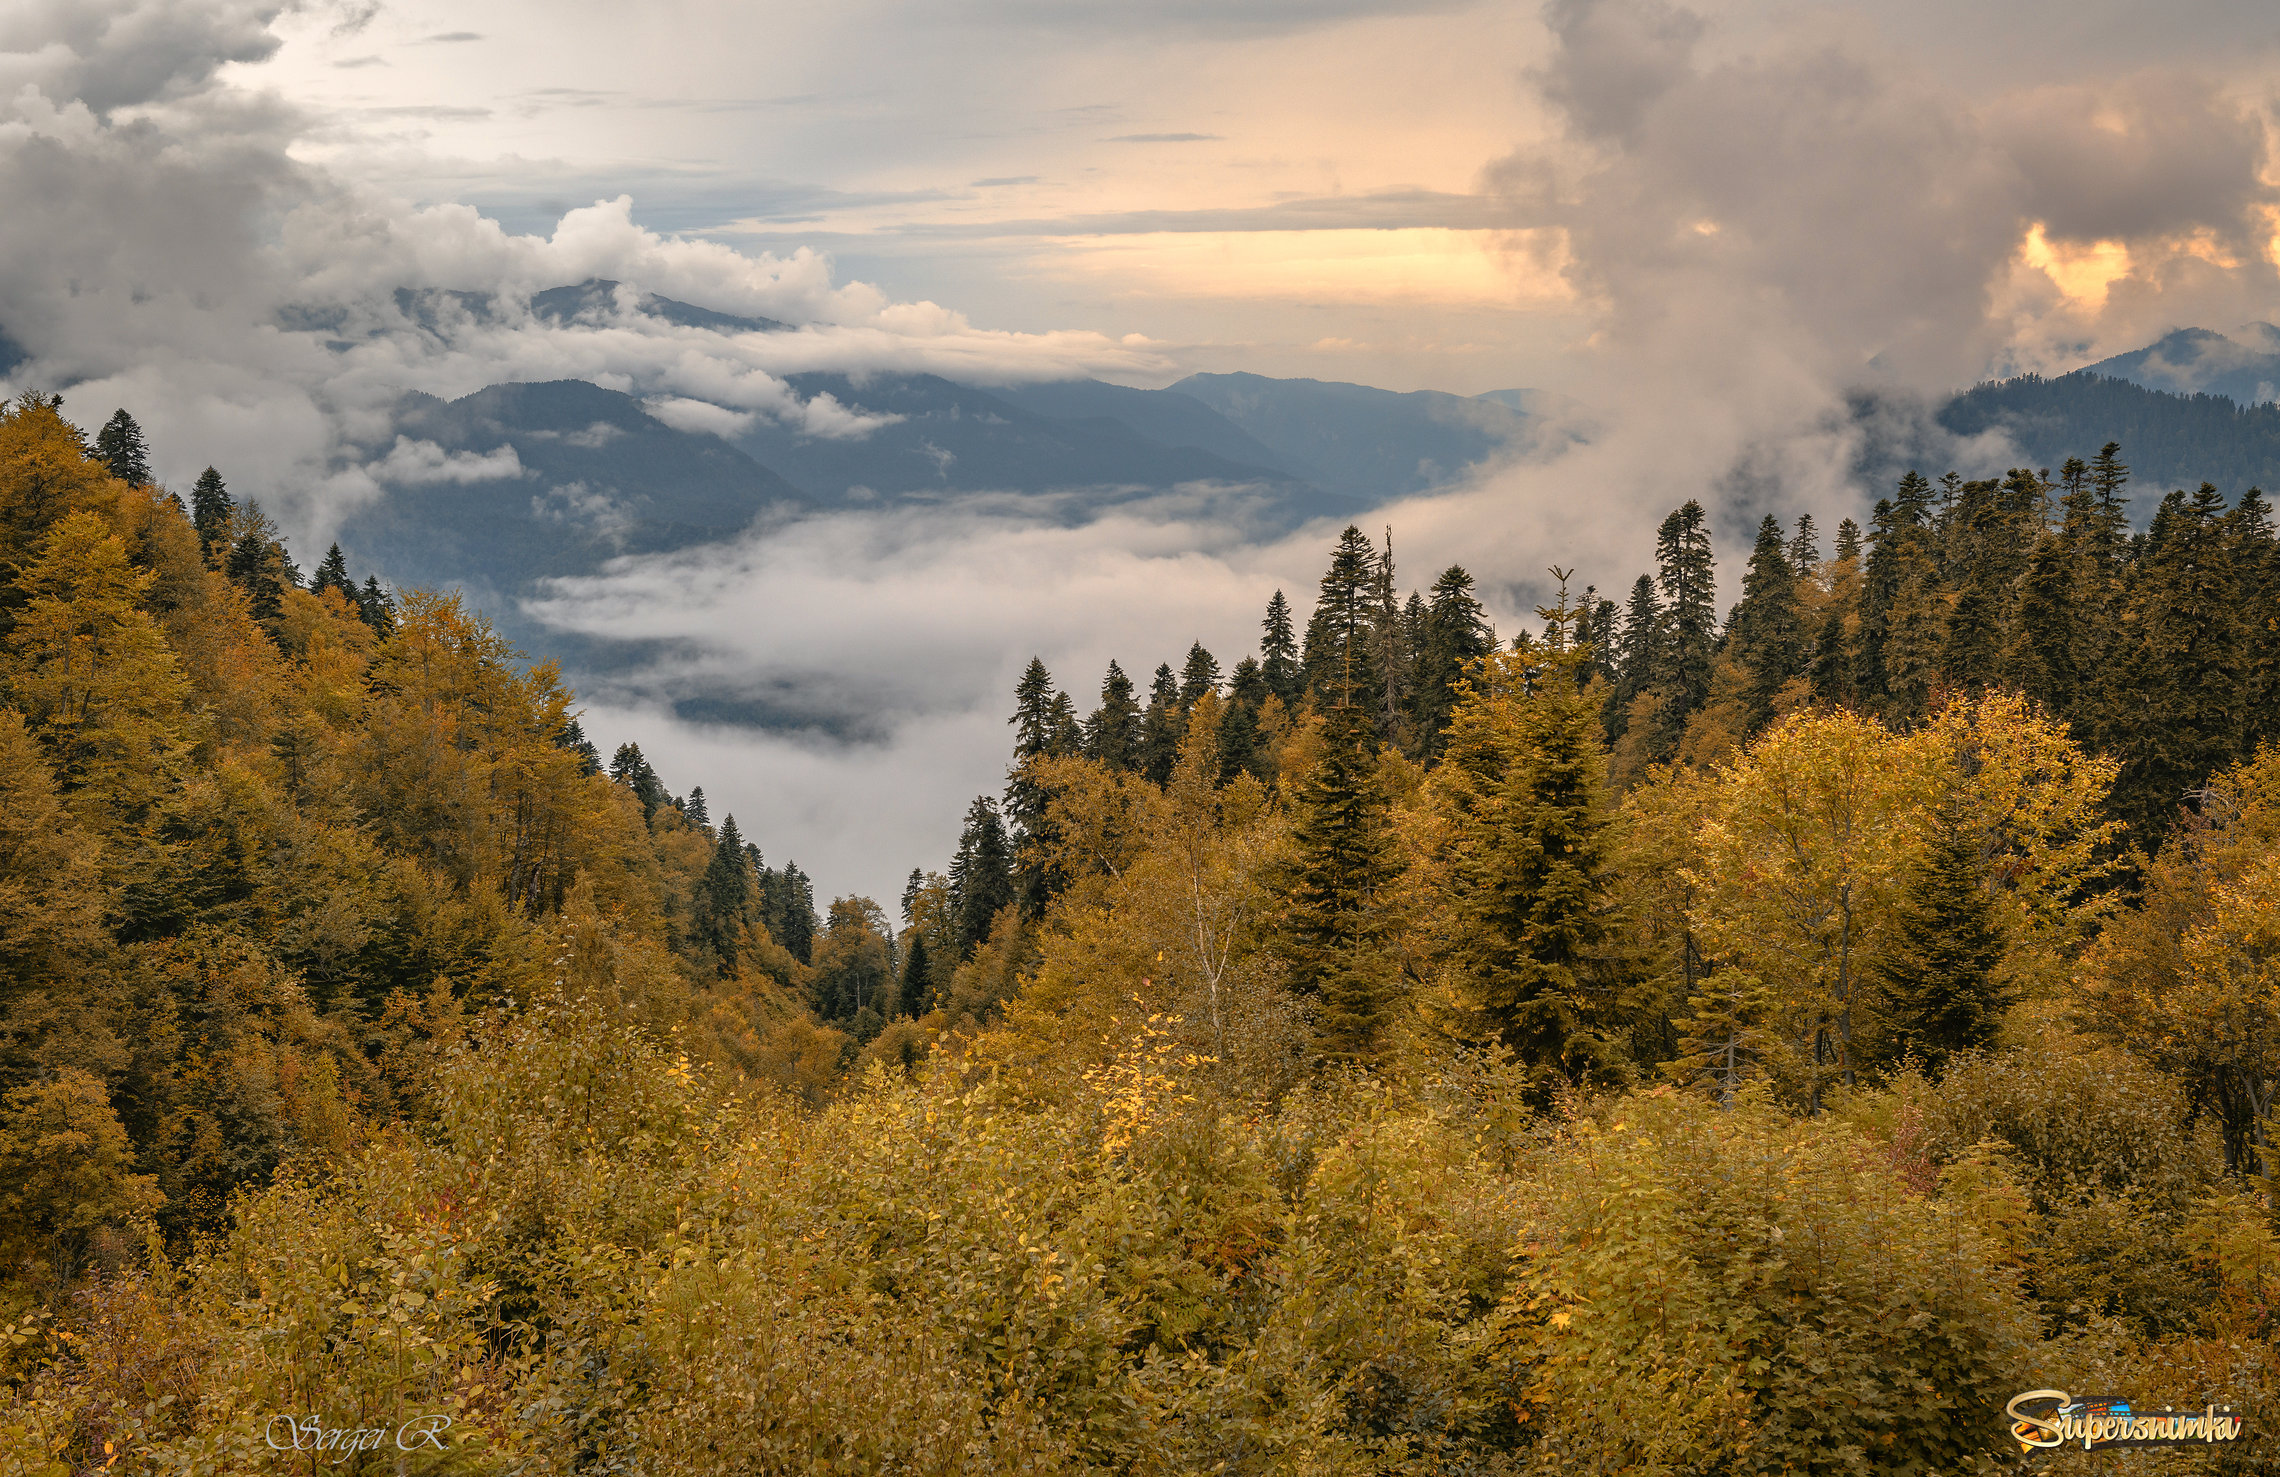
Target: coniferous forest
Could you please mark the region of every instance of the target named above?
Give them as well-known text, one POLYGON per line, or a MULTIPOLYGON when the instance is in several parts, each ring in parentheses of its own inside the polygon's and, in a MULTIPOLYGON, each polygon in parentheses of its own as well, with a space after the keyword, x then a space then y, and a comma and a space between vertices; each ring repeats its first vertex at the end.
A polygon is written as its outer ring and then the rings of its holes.
POLYGON ((1716 588, 1709 513, 1690 501, 1661 522, 1652 571, 1551 571, 1560 591, 1522 631, 1494 631, 1464 568, 1410 580, 1370 534, 1346 528, 1316 589, 1265 598, 1258 647, 1227 664, 1187 636, 1071 689, 1034 660, 1011 696, 1009 768, 898 899, 820 898, 800 868, 632 746, 590 741, 555 667, 528 663, 454 596, 391 588, 331 550, 304 574, 268 519, 212 468, 183 496, 153 485, 140 430, 123 411, 88 437, 48 397, 20 397, 0 417, 0 1472, 1943 1473, 2017 1468, 2004 1402, 2039 1386, 2242 1412, 2259 1439, 2149 1455, 2166 1470, 2272 1471, 2280 1407, 2273 1091, 2280 1082, 2280 547, 2265 498, 2134 487, 2121 448, 1988 482, 1908 474, 1861 525, 1762 522, 1737 593, 1716 588))

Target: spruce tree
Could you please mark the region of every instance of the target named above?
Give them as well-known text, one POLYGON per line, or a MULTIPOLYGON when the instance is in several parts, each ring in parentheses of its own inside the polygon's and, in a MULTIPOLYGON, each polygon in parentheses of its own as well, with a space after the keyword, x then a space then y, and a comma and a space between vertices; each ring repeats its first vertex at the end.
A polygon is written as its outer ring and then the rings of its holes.
POLYGON ((119 408, 99 431, 95 443, 95 456, 106 465, 112 476, 135 487, 149 487, 153 482, 145 439, 137 422, 125 409, 119 408))
POLYGON ((1377 777, 1378 740, 1372 716, 1361 701, 1332 705, 1325 714, 1324 752, 1300 790, 1280 938, 1292 988, 1316 1000, 1314 1026, 1317 1048, 1331 1062, 1366 1065, 1377 1060, 1397 1002, 1395 967, 1385 947, 1388 926, 1383 897, 1398 874, 1389 836, 1389 806, 1377 777))
POLYGON ((330 545, 311 582, 312 593, 321 593, 326 590, 335 590, 352 603, 356 600, 356 587, 348 572, 343 552, 338 542, 330 545))
POLYGON ((200 541, 202 552, 209 565, 216 563, 227 551, 229 533, 236 505, 215 467, 209 466, 199 476, 193 486, 191 504, 192 520, 200 541))
POLYGON ((1192 644, 1182 669, 1177 700, 1183 711, 1190 710, 1204 694, 1217 692, 1221 678, 1221 670, 1216 658, 1197 641, 1192 644))
POLYGON ((573 718, 566 722, 555 741, 558 748, 578 756, 581 764, 581 772, 587 775, 598 775, 602 769, 597 749, 587 737, 579 720, 573 718))
POLYGON ((1452 564, 1435 579, 1423 615, 1423 631, 1417 658, 1417 719, 1427 755, 1438 756, 1444 743, 1443 733, 1456 701, 1456 689, 1467 668, 1494 648, 1495 634, 1474 592, 1475 580, 1462 566, 1452 564))
POLYGON ((914 867, 908 876, 900 901, 900 916, 906 929, 914 923, 916 903, 925 885, 925 876, 922 868, 914 867))
POLYGON ((246 592, 251 613, 257 621, 273 621, 281 615, 283 582, 279 576, 272 547, 254 530, 247 530, 232 547, 224 570, 230 580, 246 592))
POLYGON ((1289 603, 1279 588, 1273 594, 1262 622, 1261 670, 1269 688, 1287 708, 1296 704, 1303 685, 1303 673, 1289 603))
POLYGON ((1271 694, 1257 658, 1246 656, 1238 663, 1230 679, 1227 704, 1218 727, 1219 785, 1230 783, 1240 773, 1262 774, 1264 740, 1259 720, 1262 705, 1271 694))
POLYGON ((1141 718, 1138 751, 1138 769, 1145 777, 1159 786, 1167 785, 1177 761, 1179 746, 1186 733, 1185 713, 1179 702, 1177 681, 1168 664, 1160 664, 1152 681, 1149 703, 1141 718))
POLYGON ((1572 638, 1580 615, 1562 588, 1557 605, 1538 608, 1547 628, 1529 679, 1476 688, 1455 720, 1447 762, 1464 770, 1460 785, 1475 803, 1457 808, 1451 877, 1455 946, 1450 1025, 1464 1039, 1502 1042, 1534 1071, 1542 1097, 1554 1081, 1615 1083, 1628 1069, 1622 1022, 1636 965, 1623 945, 1615 867, 1609 844, 1610 807, 1597 717, 1573 676, 1587 654, 1572 638))
MULTIPOLYGON (((692 904, 692 937, 702 947, 712 951, 722 977, 736 977, 739 968, 739 940, 753 913, 753 879, 745 845, 731 816, 724 819, 708 866, 699 881, 692 904)), ((692 791, 692 802, 702 792, 692 791)))
POLYGON ((651 821, 668 799, 665 787, 636 744, 630 742, 620 746, 608 767, 611 780, 627 786, 642 805, 645 821, 651 821))
POLYGON ((2241 746, 2244 755, 2259 744, 2280 739, 2280 535, 2276 535, 2271 506, 2260 489, 2251 486, 2228 516, 2228 555, 2234 571, 2243 618, 2244 667, 2241 676, 2247 722, 2241 746))
POLYGON ((1374 727, 1381 686, 1376 661, 1380 566, 1374 545, 1357 527, 1349 525, 1342 533, 1320 587, 1319 599, 1307 627, 1304 658, 1306 688, 1319 709, 1358 705, 1371 713, 1374 727))
POLYGON ((1834 557, 1838 563, 1858 562, 1862 548, 1862 531, 1856 522, 1848 517, 1840 522, 1835 546, 1834 557))
POLYGON ((1068 697, 1056 689, 1042 661, 1034 656, 1017 687, 1015 711, 1007 722, 1016 728, 1014 752, 1005 790, 1005 816, 1012 830, 1009 844, 1018 860, 1018 891, 1026 914, 1038 917, 1064 880, 1042 860, 1052 846, 1047 810, 1050 794, 1028 769, 1030 760, 1076 753, 1081 741, 1068 697))
POLYGON ((1788 551, 1792 572, 1800 579, 1815 576, 1821 562, 1817 525, 1809 512, 1799 516, 1788 546, 1788 551))
POLYGON ((1807 652, 1793 553, 1785 543, 1780 524, 1769 514, 1762 519, 1730 631, 1734 654, 1751 679, 1746 693, 1748 725, 1752 731, 1763 727, 1773 716, 1776 698, 1789 681, 1805 671, 1807 652))
POLYGON ((1669 638, 1662 652, 1664 664, 1653 685, 1664 699, 1658 717, 1657 753, 1673 753, 1690 717, 1708 698, 1715 645, 1715 592, 1713 551, 1706 525, 1706 514, 1698 501, 1690 500, 1668 516, 1657 531, 1658 574, 1669 638))
POLYGON ((997 806, 988 796, 978 796, 970 807, 949 876, 959 961, 967 959, 988 937, 997 914, 1016 900, 1010 845, 997 806))
POLYGON ((1085 753, 1113 772, 1129 772, 1137 766, 1141 735, 1141 709, 1134 696, 1133 685, 1118 663, 1111 659, 1102 684, 1099 706, 1087 721, 1083 738, 1085 753))
POLYGON ((1911 1050, 1936 1071, 1956 1052, 1978 1048, 1991 1040, 2009 1001, 1995 977, 2007 944, 1997 915, 1981 850, 1979 829, 1959 794, 1951 790, 1930 812, 1925 851, 1909 872, 1892 942, 1872 961, 1874 994, 1879 1021, 1877 1040, 1886 1059, 1897 1061, 1911 1050))
POLYGON ((710 829, 709 815, 702 786, 695 786, 680 807, 686 820, 697 827, 710 829))
POLYGON ((367 625, 383 637, 393 633, 395 621, 395 603, 392 596, 376 576, 369 576, 356 598, 360 614, 367 625))
POLYGON ((2204 482, 2193 497, 2174 491, 2162 503, 2149 530, 2143 557, 2133 570, 2125 628, 2133 637, 2120 654, 2114 681, 2128 708, 2109 741, 2122 764, 2111 798, 2115 809, 2149 852, 2160 844, 2192 789, 2242 754, 2250 721, 2241 677, 2247 665, 2239 581, 2227 542, 2224 503, 2214 487, 2204 482))
POLYGON ((1633 586, 1611 654, 1615 673, 1603 717, 1603 725, 1610 743, 1628 731, 1632 708, 1640 696, 1651 691, 1666 668, 1667 625, 1652 576, 1641 574, 1633 586))
POLYGON ((900 1014, 913 1017, 922 1016, 936 1008, 935 990, 929 954, 923 932, 912 930, 909 934, 910 943, 906 950, 897 988, 897 1009, 900 1014))

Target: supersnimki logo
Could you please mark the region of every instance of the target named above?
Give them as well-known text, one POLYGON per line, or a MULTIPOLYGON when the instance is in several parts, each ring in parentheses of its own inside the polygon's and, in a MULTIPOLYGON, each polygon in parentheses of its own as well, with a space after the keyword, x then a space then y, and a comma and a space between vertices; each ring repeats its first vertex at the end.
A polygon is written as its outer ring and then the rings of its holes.
POLYGON ((2244 1419, 2227 1406, 2210 1405, 2196 1411, 2134 1409, 2129 1401, 2117 1398, 2075 1400, 2064 1390, 2033 1390, 2014 1397, 2005 1407, 2011 1433, 2026 1454, 2077 1446, 2084 1450, 2229 1442, 2239 1439, 2244 1430, 2244 1419))

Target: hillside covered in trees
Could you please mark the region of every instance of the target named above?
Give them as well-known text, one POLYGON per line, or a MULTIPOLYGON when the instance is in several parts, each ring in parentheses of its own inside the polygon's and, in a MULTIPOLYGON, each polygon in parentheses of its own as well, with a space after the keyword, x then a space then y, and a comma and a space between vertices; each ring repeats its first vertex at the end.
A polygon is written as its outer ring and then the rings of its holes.
POLYGON ((602 761, 562 684, 445 596, 353 582, 336 550, 304 578, 267 522, 211 472, 182 499, 154 485, 130 419, 85 439, 50 399, 20 398, 0 426, 0 1472, 1960 1472, 2015 1461, 2004 1402, 2039 1387, 2243 1413, 2254 1438, 2161 1457, 2180 1470, 2271 1471, 2280 1268, 2270 1140, 2280 1048, 2280 547, 2262 496, 2172 492, 2133 534, 2121 450, 1990 481, 1906 477, 1865 526, 1762 525, 1737 599, 1721 614, 1705 510, 1688 502, 1660 526, 1657 565, 1618 598, 1564 584, 1529 630, 1493 632, 1461 567, 1406 595, 1388 553, 1347 528, 1308 613, 1274 593, 1256 653, 1107 672, 1086 712, 1034 661, 1014 696, 1006 787, 975 800, 946 867, 915 871, 898 905, 832 900, 626 746, 602 761))

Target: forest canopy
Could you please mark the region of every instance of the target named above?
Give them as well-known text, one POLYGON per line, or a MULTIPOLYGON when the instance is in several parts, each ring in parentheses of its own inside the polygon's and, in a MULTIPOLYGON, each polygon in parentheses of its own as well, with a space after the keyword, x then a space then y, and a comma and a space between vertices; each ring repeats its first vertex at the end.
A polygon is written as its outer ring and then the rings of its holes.
MULTIPOLYGON (((1761 522, 1737 596, 1721 612, 1707 510, 1689 501, 1658 526, 1656 566, 1615 596, 1573 579, 1519 632, 1496 632, 1461 566, 1404 593, 1387 544, 1344 529, 1308 610, 1273 591, 1256 652, 1109 668, 1082 705, 1033 659, 1012 696, 1008 774, 895 900, 818 899, 807 875, 625 743, 603 760, 555 666, 517 653, 454 595, 356 580, 337 546, 304 575, 272 523, 210 468, 183 497, 153 484, 140 430, 123 411, 88 440, 48 396, 0 411, 0 1472, 1246 1472, 1960 1472, 2015 1459, 2004 1402, 2044 1386, 2280 1422, 2272 1105, 2280 1055, 2280 546, 2261 493, 2168 492, 2138 527, 2120 449, 1983 482, 1908 474, 1861 525, 1761 522)), ((2270 1470, 2253 1439, 2172 1456, 2194 1470, 2270 1470)))

